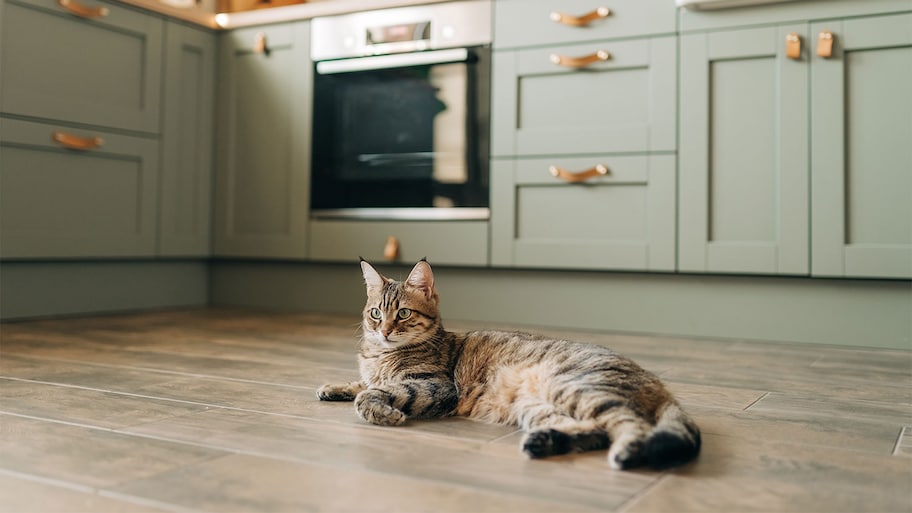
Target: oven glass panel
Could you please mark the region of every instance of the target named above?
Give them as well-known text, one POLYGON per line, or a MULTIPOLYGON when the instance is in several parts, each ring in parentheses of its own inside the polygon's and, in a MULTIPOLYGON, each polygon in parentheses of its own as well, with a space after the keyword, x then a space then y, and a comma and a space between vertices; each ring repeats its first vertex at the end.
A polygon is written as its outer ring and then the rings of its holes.
POLYGON ((315 75, 314 109, 312 209, 415 207, 470 207, 487 206, 487 181, 478 149, 475 123, 477 102, 472 64, 461 62, 322 75, 315 75))

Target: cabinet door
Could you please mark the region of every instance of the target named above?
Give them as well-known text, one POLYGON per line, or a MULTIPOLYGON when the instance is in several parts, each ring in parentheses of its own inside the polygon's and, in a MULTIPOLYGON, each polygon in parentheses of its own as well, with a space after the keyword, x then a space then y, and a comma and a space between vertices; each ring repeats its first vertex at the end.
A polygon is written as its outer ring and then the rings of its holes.
POLYGON ((205 256, 209 254, 213 146, 215 81, 215 35, 210 32, 191 28, 177 23, 169 22, 166 27, 166 55, 162 145, 162 161, 159 236, 159 253, 168 256, 205 256))
POLYGON ((220 46, 220 65, 219 104, 216 153, 216 201, 214 251, 216 255, 287 258, 305 258, 307 253, 307 229, 309 206, 309 186, 312 66, 308 54, 309 23, 302 22, 239 30, 222 34, 220 46))
POLYGON ((513 160, 495 160, 492 164, 492 261, 493 265, 549 268, 648 270, 673 271, 675 263, 675 159, 673 155, 629 156, 603 156, 540 158, 513 160), (551 175, 550 168, 555 165, 567 172, 578 173, 602 165, 605 175, 596 175, 582 182, 569 182, 551 175))
POLYGON ((912 93, 912 14, 815 23, 811 28, 814 36, 826 30, 835 34, 834 55, 829 58, 813 57, 812 62, 812 184, 813 275, 912 278, 912 93))
POLYGON ((676 29, 677 9, 673 2, 666 0, 614 0, 609 3, 598 0, 498 0, 494 3, 495 15, 495 48, 534 46, 559 43, 570 43, 591 40, 674 33, 676 29), (581 25, 573 23, 578 16, 590 20, 581 25))
POLYGON ((0 57, 3 69, 0 78, 0 111, 13 114, 155 133, 159 131, 161 68, 162 20, 158 17, 136 11, 119 4, 85 0, 87 7, 106 9, 106 14, 91 18, 82 18, 69 13, 54 0, 5 0, 1 17, 3 41, 0 57))
POLYGON ((156 219, 159 161, 159 145, 155 140, 67 127, 0 118, 0 251, 3 258, 129 257, 153 257, 156 252, 156 219), (53 142, 51 136, 57 132, 82 139, 85 145, 98 147, 83 150, 67 149, 53 142))
POLYGON ((655 151, 673 151, 675 147, 675 112, 676 42, 674 37, 615 42, 596 42, 547 48, 495 52, 493 68, 492 135, 492 156, 655 151), (594 62, 583 68, 566 67, 553 62, 559 57, 583 57, 595 55, 599 51, 609 52, 607 60, 594 62))
POLYGON ((808 70, 807 25, 799 25, 684 35, 681 42, 679 177, 680 182, 679 241, 679 271, 787 274, 809 273, 808 128, 808 70), (786 57, 786 36, 791 33, 798 34, 804 46, 799 59, 786 57))

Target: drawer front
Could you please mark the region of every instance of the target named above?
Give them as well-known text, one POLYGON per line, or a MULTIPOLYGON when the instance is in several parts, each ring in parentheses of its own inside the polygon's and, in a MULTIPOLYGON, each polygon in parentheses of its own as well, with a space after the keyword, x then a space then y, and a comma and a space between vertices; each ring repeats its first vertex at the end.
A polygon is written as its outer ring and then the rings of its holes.
POLYGON ((675 261, 675 157, 670 155, 642 156, 608 156, 593 157, 498 160, 492 166, 492 203, 497 206, 492 212, 492 265, 523 267, 674 271, 675 261), (583 172, 599 165, 604 166, 608 173, 579 182, 570 182, 552 175, 549 168, 559 166, 569 173, 583 172))
POLYGON ((667 34, 675 32, 677 11, 674 2, 669 0, 498 0, 495 4, 495 48, 508 48, 646 35, 667 34), (600 8, 608 8, 607 16, 594 14, 600 8), (579 26, 575 18, 588 18, 592 19, 579 26))
POLYGON ((311 241, 311 258, 315 260, 332 261, 352 261, 360 256, 372 262, 390 261, 384 254, 389 238, 394 236, 398 242, 399 254, 394 262, 413 263, 425 257, 433 264, 483 266, 488 264, 488 221, 418 221, 414 222, 385 221, 313 220, 310 225, 311 241))
POLYGON ((70 14, 53 0, 6 0, 3 8, 2 29, 4 42, 0 51, 2 62, 0 109, 6 113, 154 133, 159 131, 160 80, 163 24, 161 19, 119 6, 92 0, 77 0, 86 5, 107 8, 107 16, 89 19, 70 14))
POLYGON ((676 96, 675 89, 677 68, 675 37, 667 37, 623 42, 599 42, 527 50, 495 52, 492 121, 492 154, 496 156, 658 151, 674 151, 676 146, 675 129, 676 96), (553 63, 555 57, 578 57, 592 55, 600 51, 609 52, 609 58, 580 69, 569 68, 553 63))
POLYGON ((156 251, 156 223, 158 175, 158 143, 153 140, 0 118, 0 255, 4 258, 29 258, 153 256, 156 251), (102 144, 98 149, 82 150, 65 149, 52 141, 52 134, 58 131, 84 138, 102 137, 102 144))

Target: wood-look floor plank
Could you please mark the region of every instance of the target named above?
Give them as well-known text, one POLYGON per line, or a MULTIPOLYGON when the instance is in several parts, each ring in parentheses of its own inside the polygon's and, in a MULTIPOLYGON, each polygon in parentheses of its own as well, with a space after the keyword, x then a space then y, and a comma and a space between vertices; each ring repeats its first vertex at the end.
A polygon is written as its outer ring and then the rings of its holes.
POLYGON ((146 503, 140 500, 131 500, 122 496, 116 497, 101 495, 98 490, 88 487, 81 487, 64 483, 52 484, 44 480, 35 481, 26 477, 7 474, 0 471, 0 505, 3 511, 13 513, 155 513, 173 512, 173 508, 146 503))
POLYGON ((125 485, 117 490, 135 495, 154 497, 208 511, 260 512, 347 511, 368 513, 393 511, 412 512, 428 511, 457 513, 521 511, 526 512, 586 512, 605 511, 603 507, 588 507, 573 501, 544 500, 466 487, 453 483, 331 468, 243 455, 233 455, 125 485), (197 493, 207 489, 210 493, 197 493))
POLYGON ((874 455, 856 451, 851 446, 842 449, 766 440, 758 437, 751 444, 732 437, 709 434, 704 437, 704 450, 696 463, 673 473, 623 508, 624 513, 665 511, 686 512, 728 511, 749 512, 908 512, 911 506, 909 484, 912 480, 912 467, 907 460, 887 455, 874 455))
POLYGON ((112 429, 151 422, 167 418, 205 410, 206 406, 169 401, 164 401, 78 388, 58 386, 28 381, 17 381, 0 378, 0 412, 50 419, 112 429))
POLYGON ((224 454, 212 449, 127 435, 105 430, 4 414, 0 414, 0 468, 22 473, 79 484, 84 486, 109 488, 122 483, 150 476, 224 454))

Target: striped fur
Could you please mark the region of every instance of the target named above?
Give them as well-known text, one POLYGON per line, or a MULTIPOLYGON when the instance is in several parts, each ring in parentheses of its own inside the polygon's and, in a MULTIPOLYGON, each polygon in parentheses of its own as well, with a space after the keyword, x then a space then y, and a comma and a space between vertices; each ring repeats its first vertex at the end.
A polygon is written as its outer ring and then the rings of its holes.
POLYGON ((604 347, 516 332, 482 331, 459 333, 445 331, 441 322, 431 266, 422 259, 403 283, 381 276, 367 261, 361 263, 367 289, 359 364, 361 381, 338 385, 324 385, 316 393, 321 400, 354 401, 358 415, 367 422, 382 425, 401 425, 409 418, 432 418, 457 415, 489 422, 520 426, 525 432, 521 450, 530 457, 537 458, 570 452, 608 448, 609 465, 620 470, 642 465, 664 468, 694 460, 700 449, 700 431, 656 376, 640 367, 636 363, 604 347))

